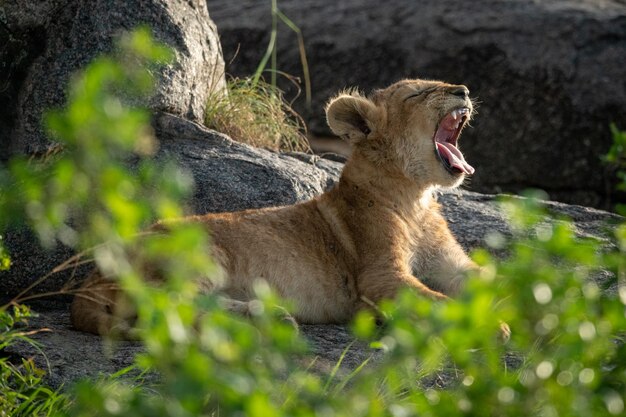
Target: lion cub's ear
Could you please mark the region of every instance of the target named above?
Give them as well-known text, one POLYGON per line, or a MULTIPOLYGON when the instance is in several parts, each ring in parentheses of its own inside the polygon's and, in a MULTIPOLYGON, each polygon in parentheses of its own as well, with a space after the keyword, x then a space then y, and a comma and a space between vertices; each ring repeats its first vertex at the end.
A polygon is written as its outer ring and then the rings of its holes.
POLYGON ((371 132, 378 115, 379 110, 372 101, 357 94, 341 94, 329 102, 326 108, 327 123, 333 132, 339 136, 348 140, 354 144, 365 138, 371 132))

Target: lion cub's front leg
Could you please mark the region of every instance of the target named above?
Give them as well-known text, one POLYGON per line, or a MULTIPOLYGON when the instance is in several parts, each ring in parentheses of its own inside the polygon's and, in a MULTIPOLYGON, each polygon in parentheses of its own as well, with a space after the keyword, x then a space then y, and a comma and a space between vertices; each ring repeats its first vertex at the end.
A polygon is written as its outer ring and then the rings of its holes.
POLYGON ((378 303, 382 300, 395 298, 400 290, 407 287, 412 288, 420 294, 430 299, 437 301, 450 299, 445 294, 431 289, 411 274, 406 271, 385 271, 384 273, 378 272, 371 272, 363 274, 359 280, 359 286, 361 301, 362 301, 361 308, 369 308, 378 303))

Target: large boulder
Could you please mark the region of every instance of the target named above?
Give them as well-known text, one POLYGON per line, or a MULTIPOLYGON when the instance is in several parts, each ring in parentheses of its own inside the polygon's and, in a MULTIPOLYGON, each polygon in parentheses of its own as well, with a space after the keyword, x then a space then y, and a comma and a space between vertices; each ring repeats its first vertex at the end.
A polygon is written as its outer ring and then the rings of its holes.
POLYGON ((39 153, 46 150, 50 143, 42 128, 42 112, 49 108, 64 105, 65 90, 71 75, 101 53, 111 50, 116 36, 140 25, 149 25, 156 39, 172 47, 176 57, 175 63, 164 68, 159 73, 156 93, 146 105, 155 110, 166 111, 196 121, 203 121, 207 100, 211 91, 218 91, 225 86, 224 65, 216 28, 211 20, 204 0, 149 0, 140 2, 119 0, 52 0, 36 1, 8 0, 0 3, 0 44, 4 45, 0 54, 0 78, 3 84, 0 88, 0 102, 3 110, 0 116, 0 161, 5 159, 13 152, 39 153))
MULTIPOLYGON (((311 111, 305 110, 303 98, 296 102, 296 108, 305 115, 312 131, 319 136, 328 134, 323 115, 323 103, 340 88, 357 86, 365 90, 382 87, 405 77, 431 78, 467 84, 479 103, 478 116, 464 135, 461 144, 467 158, 478 170, 468 187, 481 192, 517 191, 530 186, 545 189, 554 200, 606 208, 616 199, 611 172, 601 164, 600 155, 606 154, 611 141, 610 122, 626 130, 626 5, 623 1, 567 0, 534 1, 528 0, 495 1, 429 0, 410 2, 402 0, 349 0, 322 3, 297 0, 282 0, 278 7, 301 29, 305 42, 313 93, 311 111)), ((238 52, 227 72, 246 76, 255 70, 267 46, 271 21, 269 4, 253 0, 208 0, 212 15, 220 31, 224 56, 227 61, 238 52)), ((293 75, 302 76, 296 36, 283 24, 278 36, 278 69, 293 75)))

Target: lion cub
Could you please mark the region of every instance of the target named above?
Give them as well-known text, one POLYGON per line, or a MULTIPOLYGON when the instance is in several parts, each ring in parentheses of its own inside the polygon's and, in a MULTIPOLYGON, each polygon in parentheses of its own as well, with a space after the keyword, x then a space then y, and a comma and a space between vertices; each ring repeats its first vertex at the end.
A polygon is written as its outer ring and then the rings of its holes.
MULTIPOLYGON (((452 188, 461 184, 465 176, 474 172, 459 150, 457 143, 460 133, 472 115, 472 104, 466 86, 424 80, 405 80, 365 97, 353 91, 340 94, 331 100, 326 107, 327 121, 333 132, 349 141, 353 147, 352 155, 345 165, 339 182, 333 189, 310 201, 290 206, 188 217, 182 221, 201 223, 212 234, 213 246, 206 251, 216 256, 227 277, 218 285, 209 277, 202 278, 201 287, 228 297, 232 309, 246 314, 254 280, 263 279, 281 296, 294 302, 296 320, 302 323, 332 323, 348 321, 358 310, 386 298, 393 298, 399 289, 407 286, 432 299, 444 299, 460 290, 465 271, 475 266, 454 238, 441 214, 432 192, 440 187, 452 188), (421 279, 433 284, 439 291, 427 287, 421 279)), ((123 338, 130 325, 123 317, 119 291, 111 281, 96 272, 83 286, 73 301, 71 311, 72 323, 77 329, 98 334, 120 331, 123 338)), ((163 230, 163 226, 156 224, 154 230, 163 230)))

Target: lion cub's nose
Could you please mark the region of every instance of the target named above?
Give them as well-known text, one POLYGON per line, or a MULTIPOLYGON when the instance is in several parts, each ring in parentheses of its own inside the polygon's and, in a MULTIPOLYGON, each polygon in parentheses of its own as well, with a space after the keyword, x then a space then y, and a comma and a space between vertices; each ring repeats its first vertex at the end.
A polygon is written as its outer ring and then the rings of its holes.
POLYGON ((464 86, 454 86, 453 88, 452 86, 448 92, 453 95, 464 98, 468 97, 469 93, 469 90, 464 86))

